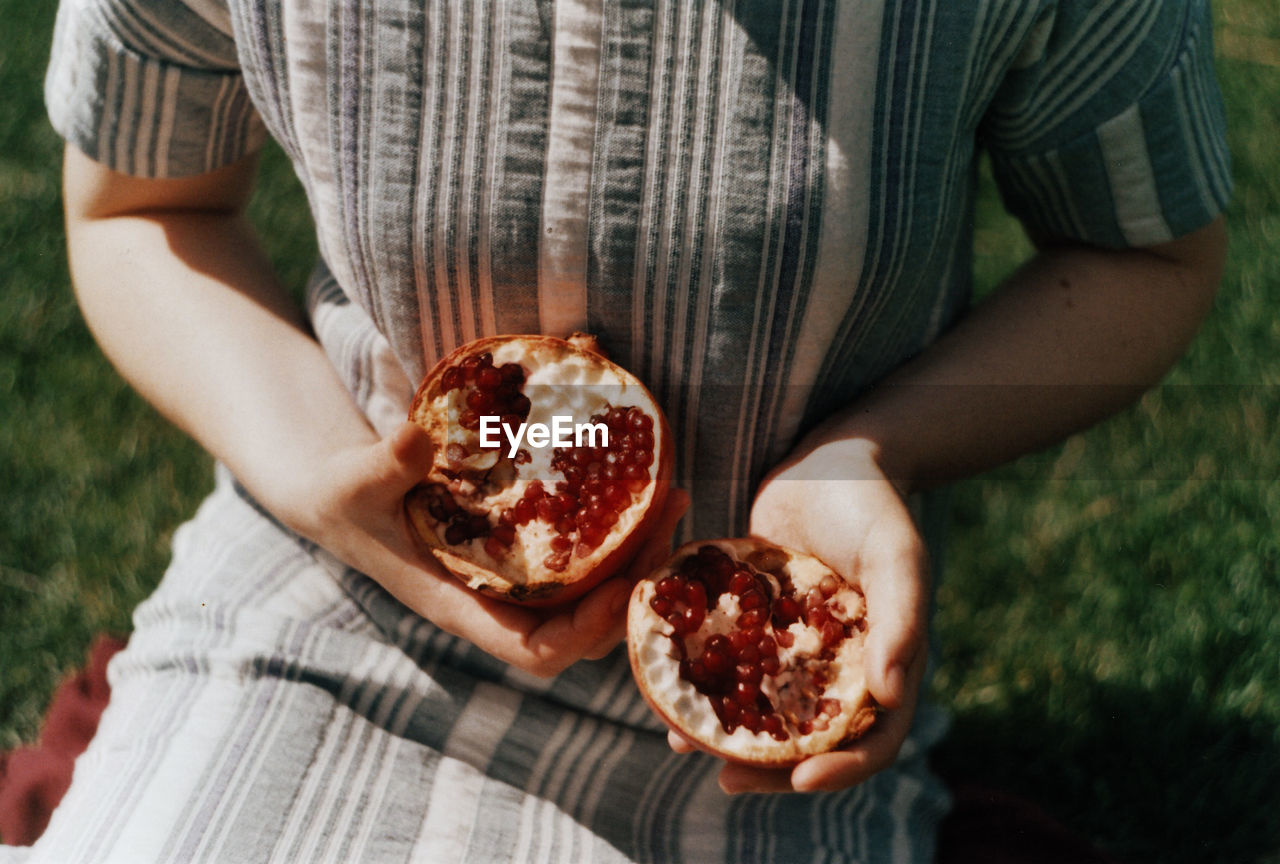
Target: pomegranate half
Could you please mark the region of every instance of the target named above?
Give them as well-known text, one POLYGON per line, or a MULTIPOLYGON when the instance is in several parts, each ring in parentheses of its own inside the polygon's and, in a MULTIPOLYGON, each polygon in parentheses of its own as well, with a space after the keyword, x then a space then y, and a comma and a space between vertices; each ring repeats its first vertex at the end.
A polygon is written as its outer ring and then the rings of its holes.
POLYGON ((635 586, 628 608, 627 643, 633 672, 641 692, 657 715, 697 746, 726 760, 760 766, 783 767, 852 742, 873 724, 877 706, 867 690, 864 670, 865 598, 816 558, 753 538, 693 542, 680 547, 665 565, 635 586))
POLYGON ((602 355, 594 338, 577 333, 568 340, 538 335, 487 337, 467 343, 444 358, 423 378, 408 416, 427 431, 436 449, 429 476, 406 496, 406 511, 417 534, 442 565, 476 590, 501 599, 528 605, 549 606, 572 600, 620 569, 636 552, 662 511, 671 476, 672 454, 668 424, 652 396, 637 378, 602 355))

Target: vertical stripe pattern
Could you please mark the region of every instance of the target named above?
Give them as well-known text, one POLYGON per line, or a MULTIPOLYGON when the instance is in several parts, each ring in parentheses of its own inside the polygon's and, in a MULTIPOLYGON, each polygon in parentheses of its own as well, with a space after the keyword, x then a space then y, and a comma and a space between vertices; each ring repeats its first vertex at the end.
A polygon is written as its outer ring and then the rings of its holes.
MULTIPOLYGON (((686 537, 743 533, 756 483, 804 431, 934 340, 968 303, 974 160, 986 148, 1007 202, 1033 232, 1107 246, 1154 243, 1202 226, 1223 208, 1231 188, 1206 4, 1135 0, 1100 3, 914 0, 395 0, 62 0, 46 87, 51 120, 65 138, 114 169, 157 178, 209 171, 253 152, 269 131, 293 161, 314 213, 321 257, 308 293, 311 320, 328 356, 377 430, 393 429, 424 369, 459 343, 485 333, 588 330, 659 394, 679 441, 676 482, 694 496, 686 537)), ((158 591, 137 611, 134 639, 112 665, 113 701, 61 810, 29 861, 860 861, 928 862, 947 795, 927 769, 927 749, 945 730, 945 715, 923 705, 896 766, 857 788, 818 796, 723 796, 714 759, 673 754, 618 652, 545 681, 531 679, 409 613, 377 584, 281 528, 222 470, 215 493, 175 539, 175 559, 158 591)))

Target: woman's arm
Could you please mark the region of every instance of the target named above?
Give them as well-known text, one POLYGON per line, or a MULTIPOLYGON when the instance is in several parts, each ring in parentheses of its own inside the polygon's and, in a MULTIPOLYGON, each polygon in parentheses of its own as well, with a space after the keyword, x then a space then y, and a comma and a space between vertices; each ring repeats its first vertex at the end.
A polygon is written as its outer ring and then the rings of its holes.
POLYGON ((768 772, 727 765, 720 780, 731 791, 831 790, 860 782, 893 762, 909 729, 924 669, 929 590, 925 549, 902 499, 909 493, 976 473, 1055 441, 1127 405, 1162 376, 1184 350, 1213 301, 1226 252, 1222 220, 1158 248, 1117 251, 1065 247, 1045 249, 931 348, 905 365, 871 393, 815 430, 762 484, 752 511, 752 532, 814 553, 864 589, 868 604, 867 679, 872 694, 887 710, 867 737, 848 750, 809 759, 791 772, 768 772))
POLYGON ((802 449, 812 451, 831 443, 830 457, 838 459, 838 448, 858 441, 873 448, 880 463, 903 492, 919 490, 974 474, 1054 442, 1125 407, 1161 379, 1186 348, 1212 304, 1221 276, 1227 246, 1223 219, 1169 243, 1144 249, 1108 250, 1079 246, 1049 246, 1006 280, 999 290, 921 356, 906 364, 866 398, 830 420, 808 437, 802 449))
MULTIPOLYGON (((552 675, 579 658, 603 655, 619 641, 629 584, 621 577, 606 581, 567 612, 536 613, 480 597, 417 552, 403 514, 402 497, 426 472, 432 457, 424 432, 409 423, 381 441, 353 402, 296 305, 275 278, 244 214, 257 166, 251 158, 208 174, 185 179, 145 180, 114 173, 68 147, 63 171, 71 274, 85 318, 110 361, 153 405, 226 464, 251 493, 284 523, 377 580, 409 608, 494 655, 535 674, 552 675)), ((648 554, 661 554, 687 499, 677 494, 648 554)))

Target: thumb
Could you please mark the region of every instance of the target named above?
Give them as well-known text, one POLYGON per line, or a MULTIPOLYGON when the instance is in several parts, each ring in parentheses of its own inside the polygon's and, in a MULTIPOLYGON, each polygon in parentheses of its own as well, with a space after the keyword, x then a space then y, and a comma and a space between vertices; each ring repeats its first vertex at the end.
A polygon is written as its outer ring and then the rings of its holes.
POLYGON ((431 441, 425 430, 416 424, 406 421, 375 446, 372 456, 374 463, 369 475, 381 485, 407 491, 426 477, 432 463, 434 451, 431 441))
POLYGON ((877 579, 864 570, 863 587, 866 598, 869 625, 867 637, 867 683, 872 696, 884 707, 892 709, 900 706, 907 694, 909 671, 926 650, 928 605, 927 564, 923 549, 909 547, 872 567, 883 568, 877 579))

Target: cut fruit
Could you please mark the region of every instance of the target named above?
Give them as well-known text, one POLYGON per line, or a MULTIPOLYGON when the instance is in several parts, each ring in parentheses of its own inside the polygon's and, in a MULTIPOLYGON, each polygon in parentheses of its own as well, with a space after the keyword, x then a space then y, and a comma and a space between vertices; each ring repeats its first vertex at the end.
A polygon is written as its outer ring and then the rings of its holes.
POLYGON ((536 335, 491 337, 470 342, 448 355, 425 377, 414 399, 408 418, 426 429, 435 447, 435 460, 427 479, 406 496, 406 510, 418 536, 440 563, 476 590, 509 601, 530 605, 554 605, 572 600, 617 571, 634 555, 661 513, 670 482, 672 458, 668 424, 652 396, 637 378, 603 356, 593 337, 576 334, 568 340, 536 335))
POLYGON ((730 761, 762 766, 785 766, 847 744, 864 734, 874 721, 877 708, 866 687, 863 653, 866 627, 864 595, 815 558, 753 538, 693 542, 679 548, 671 559, 633 590, 628 611, 627 642, 633 672, 641 692, 658 716, 697 746, 730 761))

